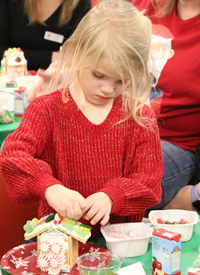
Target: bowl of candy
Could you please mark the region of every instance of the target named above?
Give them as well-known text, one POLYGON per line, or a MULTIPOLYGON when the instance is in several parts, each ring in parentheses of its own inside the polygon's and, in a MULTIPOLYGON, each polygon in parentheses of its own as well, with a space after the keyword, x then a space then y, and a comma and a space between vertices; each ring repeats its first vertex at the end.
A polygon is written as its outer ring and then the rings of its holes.
POLYGON ((88 274, 95 275, 118 275, 122 261, 122 258, 114 254, 109 253, 109 251, 107 252, 100 252, 86 253, 79 257, 78 257, 76 261, 78 265, 80 275, 90 275, 88 274))
POLYGON ((121 257, 133 257, 140 256, 146 253, 147 252, 148 244, 149 240, 152 235, 152 231, 150 227, 144 223, 140 222, 135 222, 137 223, 130 223, 108 224, 101 227, 101 231, 106 241, 106 245, 108 250, 112 253, 114 253, 121 257))
POLYGON ((193 229, 194 225, 198 223, 198 214, 194 211, 178 210, 173 209, 173 210, 151 210, 148 216, 150 221, 153 226, 153 230, 156 230, 160 228, 163 228, 170 231, 176 232, 181 234, 181 241, 184 242, 189 241, 191 238, 193 233, 193 229))

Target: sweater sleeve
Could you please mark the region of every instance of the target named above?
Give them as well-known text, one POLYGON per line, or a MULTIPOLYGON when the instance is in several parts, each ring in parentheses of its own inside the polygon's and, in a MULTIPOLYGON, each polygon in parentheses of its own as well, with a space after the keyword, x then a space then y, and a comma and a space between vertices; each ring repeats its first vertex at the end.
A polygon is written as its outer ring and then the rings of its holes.
POLYGON ((28 107, 19 126, 14 133, 10 134, 6 139, 3 149, 0 156, 0 172, 2 175, 6 184, 10 197, 16 202, 23 205, 27 205, 35 202, 41 199, 45 199, 45 191, 47 187, 56 184, 62 184, 61 182, 54 178, 52 170, 48 162, 43 161, 38 157, 41 155, 46 144, 47 139, 51 139, 50 132, 50 120, 44 106, 37 105, 37 100, 28 106, 28 107))
MULTIPOLYGON (((163 164, 161 146, 159 134, 157 124, 153 114, 152 113, 151 117, 153 125, 150 125, 151 129, 142 127, 140 127, 140 132, 137 138, 132 160, 131 159, 130 164, 129 175, 119 178, 111 179, 104 188, 99 191, 105 192, 113 201, 112 213, 122 216, 126 216, 135 214, 143 212, 150 207, 156 204, 161 200, 162 192, 161 184, 161 180, 163 173, 163 164)), ((132 148, 131 147, 131 139, 128 150, 131 152, 132 148)))

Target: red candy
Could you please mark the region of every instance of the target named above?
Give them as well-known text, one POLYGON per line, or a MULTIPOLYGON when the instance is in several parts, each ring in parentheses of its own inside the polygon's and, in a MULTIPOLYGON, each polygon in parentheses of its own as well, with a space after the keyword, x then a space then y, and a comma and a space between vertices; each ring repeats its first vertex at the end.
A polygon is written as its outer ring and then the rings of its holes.
POLYGON ((188 221, 184 219, 180 219, 180 222, 183 224, 188 224, 189 222, 188 221))
POLYGON ((157 221, 157 223, 161 224, 165 224, 165 222, 161 219, 163 218, 158 218, 157 221))

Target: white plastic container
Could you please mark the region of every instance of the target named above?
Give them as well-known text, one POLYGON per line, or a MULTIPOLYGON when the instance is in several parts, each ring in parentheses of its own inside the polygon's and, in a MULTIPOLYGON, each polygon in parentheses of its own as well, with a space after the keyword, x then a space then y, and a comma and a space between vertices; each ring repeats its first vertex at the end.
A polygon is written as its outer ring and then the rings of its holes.
POLYGON ((170 231, 176 232, 181 234, 181 241, 184 242, 189 241, 191 238, 193 233, 193 229, 194 225, 198 223, 198 214, 194 211, 178 210, 172 209, 174 210, 154 210, 150 212, 148 216, 150 221, 153 226, 153 230, 156 230, 160 228, 163 228, 170 231), (178 221, 183 218, 189 222, 188 224, 160 224, 156 223, 153 219, 154 215, 158 220, 158 218, 162 218, 163 220, 167 220, 171 222, 178 221))
POLYGON ((106 244, 107 248, 110 252, 115 254, 121 257, 133 257, 140 256, 146 253, 148 245, 149 239, 152 235, 152 231, 150 227, 144 223, 140 222, 136 223, 126 223, 106 225, 101 227, 101 231, 106 241, 106 244), (116 229, 121 231, 125 231, 123 230, 134 232, 137 236, 136 238, 122 239, 116 238, 112 238, 108 236, 107 231, 108 227, 114 230, 116 229))
POLYGON ((26 96, 28 96, 30 88, 40 77, 36 75, 34 76, 22 76, 15 79, 17 83, 18 87, 21 86, 23 86, 27 88, 27 92, 26 96))

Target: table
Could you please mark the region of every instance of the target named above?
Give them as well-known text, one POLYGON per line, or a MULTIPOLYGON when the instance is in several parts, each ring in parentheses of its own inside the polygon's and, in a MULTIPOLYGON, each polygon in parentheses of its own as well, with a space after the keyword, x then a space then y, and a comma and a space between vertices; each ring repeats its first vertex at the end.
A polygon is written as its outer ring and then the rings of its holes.
MULTIPOLYGON (((182 243, 181 244, 181 274, 185 275, 187 274, 186 272, 188 268, 192 266, 193 263, 200 253, 199 249, 200 245, 200 223, 199 223, 194 226, 194 230, 193 235, 190 241, 182 243)), ((123 261, 121 268, 137 262, 141 262, 145 271, 146 275, 151 275, 152 269, 151 265, 152 261, 152 246, 149 242, 147 253, 142 256, 131 258, 124 258, 123 261)), ((106 248, 106 243, 104 238, 99 238, 94 241, 90 242, 93 244, 99 245, 100 246, 106 248)), ((10 275, 6 271, 2 270, 2 275, 10 275)), ((200 264, 200 259, 199 262, 200 264)), ((0 269, 1 271, 1 266, 0 269)))
MULTIPOLYGON (((194 226, 194 230, 193 235, 190 241, 181 243, 181 273, 182 275, 186 275, 187 269, 192 266, 193 263, 200 253, 199 246, 200 248, 200 223, 199 223, 194 226)), ((152 273, 152 246, 149 242, 147 253, 142 256, 131 258, 126 258, 124 259, 121 267, 124 267, 137 262, 141 262, 145 271, 146 275, 151 275, 152 273)), ((103 247, 106 248, 106 244, 104 239, 100 238, 95 241, 92 242, 92 243, 103 247)), ((199 266, 200 264, 200 258, 199 260, 199 266)))
POLYGON ((16 129, 19 125, 21 121, 21 117, 14 117, 14 112, 11 112, 12 117, 13 115, 14 121, 13 123, 5 124, 0 124, 0 147, 1 145, 7 136, 9 134, 16 130, 16 129))

